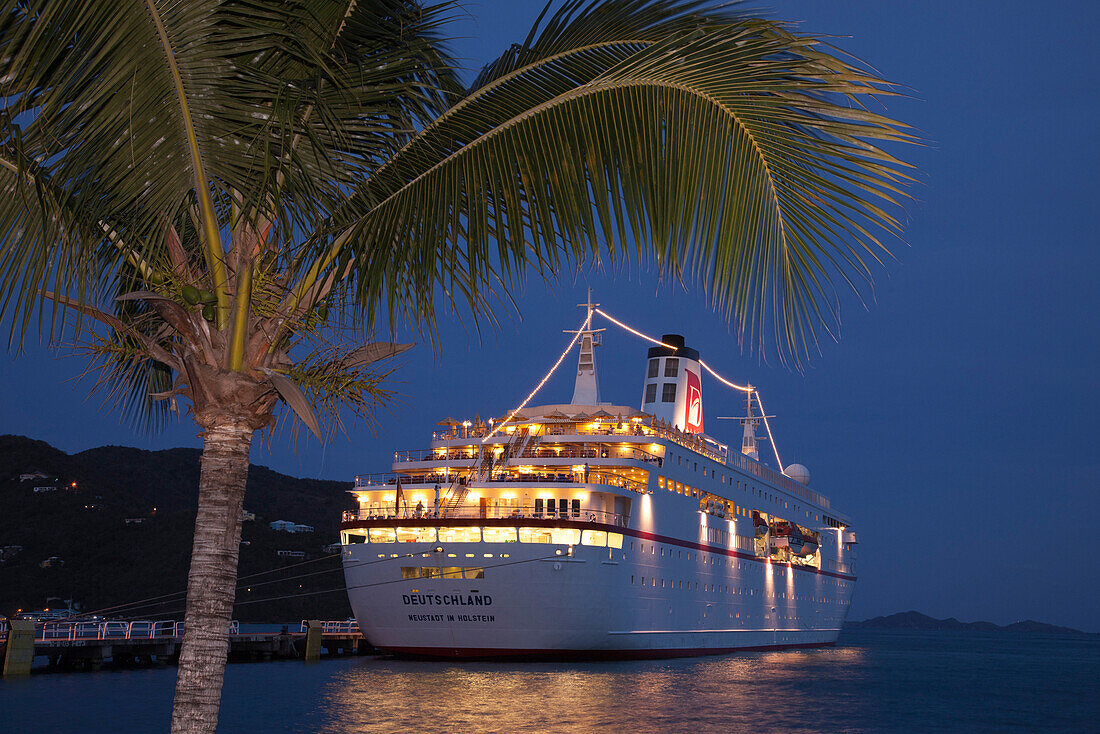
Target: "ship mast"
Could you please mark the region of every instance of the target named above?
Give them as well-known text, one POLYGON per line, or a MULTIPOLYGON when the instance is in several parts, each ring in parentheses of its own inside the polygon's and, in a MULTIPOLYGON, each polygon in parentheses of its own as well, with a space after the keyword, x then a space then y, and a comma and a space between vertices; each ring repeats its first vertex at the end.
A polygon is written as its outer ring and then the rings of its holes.
POLYGON ((760 421, 753 415, 752 394, 751 390, 746 393, 746 416, 740 419, 743 429, 742 447, 741 452, 754 460, 759 460, 759 455, 757 447, 755 429, 760 421))
POLYGON ((600 304, 592 302, 592 289, 589 287, 587 302, 577 306, 587 308, 586 324, 589 328, 579 331, 565 330, 565 333, 580 334, 580 351, 576 376, 574 393, 571 401, 572 405, 599 405, 599 391, 594 350, 601 343, 599 335, 605 329, 591 329, 593 311, 600 304))
POLYGON ((751 384, 745 388, 746 412, 744 417, 730 416, 717 416, 722 420, 738 420, 743 427, 743 432, 741 453, 758 462, 759 460, 758 440, 767 440, 767 438, 758 438, 756 434, 756 428, 764 418, 772 418, 776 416, 765 416, 762 411, 760 415, 755 415, 753 411, 753 398, 755 394, 755 389, 751 384))

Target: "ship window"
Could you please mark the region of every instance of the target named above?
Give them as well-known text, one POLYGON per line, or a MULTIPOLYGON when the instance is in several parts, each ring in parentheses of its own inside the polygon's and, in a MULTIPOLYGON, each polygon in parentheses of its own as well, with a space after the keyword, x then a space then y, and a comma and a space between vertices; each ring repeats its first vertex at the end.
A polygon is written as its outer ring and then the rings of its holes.
POLYGON ((676 383, 664 383, 662 390, 662 402, 674 402, 676 398, 676 391, 677 386, 676 383))
POLYGON ((396 536, 394 528, 373 528, 369 530, 370 543, 390 543, 395 542, 396 536))
POLYGON ((527 543, 579 544, 580 540, 580 530, 574 529, 520 527, 518 533, 520 542, 527 543))
POLYGON ((445 579, 458 579, 462 578, 462 568, 458 567, 442 567, 441 577, 445 579))
POLYGON ((396 528, 396 542, 435 542, 436 538, 435 528, 431 527, 400 527, 396 528))
POLYGON ((573 499, 571 507, 571 513, 573 517, 579 517, 581 510, 581 503, 579 499, 573 499))
POLYGON ((665 477, 661 476, 658 476, 658 487, 661 489, 665 489, 666 484, 665 477))
POLYGON ((658 376, 659 366, 660 360, 656 358, 649 360, 648 368, 648 377, 653 378, 658 376))
POLYGON ((463 569, 464 578, 468 579, 485 579, 484 567, 467 567, 463 569))
POLYGON ((401 567, 402 577, 404 579, 415 579, 420 578, 420 567, 401 567))
POLYGON ((582 536, 582 544, 596 546, 607 546, 607 533, 603 531, 584 530, 582 536))
POLYGON ((656 392, 658 383, 649 383, 646 387, 645 399, 644 402, 647 403, 652 403, 656 401, 656 392))
POLYGON ((607 533, 607 543, 610 548, 621 549, 623 546, 623 535, 618 533, 607 533))
POLYGON ((515 527, 485 527, 483 530, 484 542, 489 543, 504 543, 517 541, 517 533, 515 527))
POLYGON ((481 527, 443 527, 439 528, 439 542, 472 542, 476 543, 481 541, 481 527))
POLYGON ((665 359, 665 366, 664 377, 676 377, 678 373, 678 359, 673 358, 665 359))
POLYGON ((540 498, 536 498, 534 502, 534 513, 537 518, 542 515, 544 511, 544 499, 540 498))
POLYGON ((558 504, 559 512, 559 516, 563 518, 568 517, 569 513, 569 500, 566 498, 560 498, 558 504))

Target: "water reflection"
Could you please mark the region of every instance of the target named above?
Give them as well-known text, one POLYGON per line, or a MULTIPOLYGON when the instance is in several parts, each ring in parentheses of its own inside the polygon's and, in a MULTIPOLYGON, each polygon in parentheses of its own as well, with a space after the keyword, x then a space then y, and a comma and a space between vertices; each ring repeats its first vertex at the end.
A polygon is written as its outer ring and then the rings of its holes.
POLYGON ((849 679, 865 668, 862 649, 848 647, 813 651, 747 654, 659 661, 632 661, 591 663, 458 663, 411 661, 381 658, 363 659, 324 689, 311 730, 322 732, 439 731, 532 731, 577 732, 594 730, 643 732, 694 731, 749 728, 795 732, 842 730, 860 705, 859 697, 849 695, 834 708, 821 705, 835 692, 859 690, 849 679), (821 712, 807 719, 807 711, 821 712), (830 721, 842 711, 844 718, 830 721))

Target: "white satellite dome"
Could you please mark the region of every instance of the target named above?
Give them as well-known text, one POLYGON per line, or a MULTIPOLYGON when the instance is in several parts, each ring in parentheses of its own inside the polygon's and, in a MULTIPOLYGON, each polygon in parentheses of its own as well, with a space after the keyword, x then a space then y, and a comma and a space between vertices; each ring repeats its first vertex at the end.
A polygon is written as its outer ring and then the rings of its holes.
POLYGON ((787 466, 784 473, 790 478, 804 485, 808 485, 810 480, 810 473, 807 467, 803 465, 795 463, 787 466))

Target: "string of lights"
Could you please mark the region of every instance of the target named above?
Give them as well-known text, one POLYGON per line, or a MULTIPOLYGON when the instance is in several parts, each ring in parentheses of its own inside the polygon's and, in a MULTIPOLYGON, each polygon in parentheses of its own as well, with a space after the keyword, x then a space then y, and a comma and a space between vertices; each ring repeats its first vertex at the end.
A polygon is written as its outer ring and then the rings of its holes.
POLYGON ((772 445, 778 467, 783 474, 786 475, 786 470, 780 459, 777 447, 772 435, 768 418, 758 391, 754 391, 755 396, 760 408, 762 418, 763 418, 769 441, 772 445))
POLYGON ((576 343, 581 335, 588 327, 591 321, 591 313, 589 313, 580 327, 574 334, 572 341, 547 373, 526 398, 519 407, 515 408, 505 420, 498 424, 481 440, 482 445, 491 438, 517 415, 533 398, 545 384, 560 365, 576 343))
MULTIPOLYGON (((751 397, 755 396, 759 406, 769 440, 772 446, 780 472, 786 474, 785 468, 780 460, 778 450, 758 391, 751 385, 742 386, 732 382, 721 376, 704 361, 699 359, 699 364, 712 376, 720 382, 729 387, 747 394, 751 397)), ((627 325, 598 308, 592 310, 619 327, 641 338, 654 344, 672 349, 676 348, 627 325)))
POLYGON ((699 360, 699 364, 710 374, 725 385, 745 393, 750 393, 754 392, 754 388, 751 385, 745 386, 738 385, 727 380, 721 376, 702 360, 699 360))
POLYGON ((659 340, 649 336, 635 329, 616 319, 600 309, 595 307, 594 312, 599 314, 614 324, 635 335, 641 338, 657 345, 672 349, 677 348, 672 345, 667 344, 659 340))

